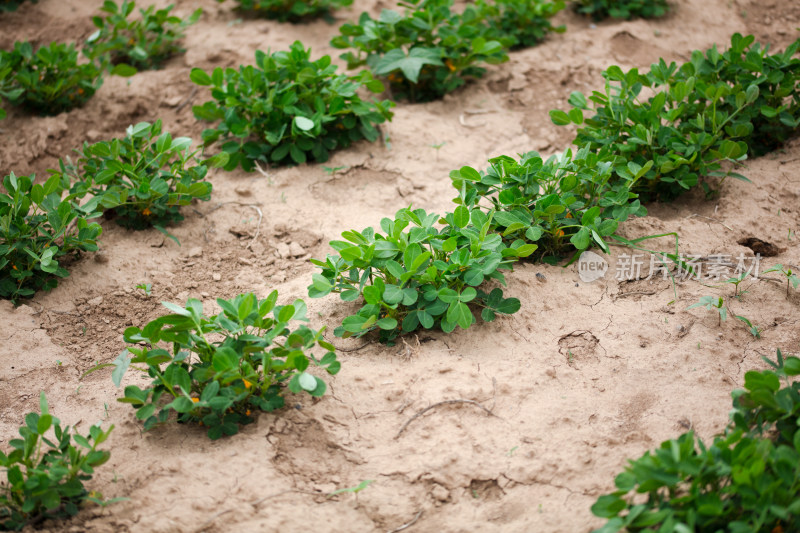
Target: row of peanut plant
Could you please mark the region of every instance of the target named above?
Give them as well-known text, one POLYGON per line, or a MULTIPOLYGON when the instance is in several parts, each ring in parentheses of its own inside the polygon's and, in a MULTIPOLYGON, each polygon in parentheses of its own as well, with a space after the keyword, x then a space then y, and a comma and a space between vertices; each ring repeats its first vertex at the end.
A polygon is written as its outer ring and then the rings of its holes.
MULTIPOLYGON (((458 194, 456 210, 441 216, 408 207, 381 221, 381 230, 348 231, 331 244, 338 254, 314 262, 322 271, 312 276, 311 298, 338 292, 343 300, 364 302, 335 332, 341 338, 376 332, 383 343, 420 328, 439 328, 446 332, 473 325, 475 307, 484 321, 519 310, 520 301, 503 295, 504 274, 517 260, 532 256, 551 261, 595 245, 606 252, 620 222, 646 213, 637 198, 675 195, 671 183, 687 189, 699 181, 669 173, 685 166, 699 177, 721 173, 721 163, 739 163, 748 150, 769 150, 793 134, 797 112, 795 46, 775 56, 737 35, 729 52, 696 53, 686 66, 658 64, 648 76, 613 68, 606 71, 607 90, 588 99, 574 93, 571 112, 552 112, 555 123, 582 122, 585 109, 596 113, 579 134, 576 151, 545 160, 537 154, 494 158, 484 173, 466 166, 450 174, 458 194), (642 88, 666 88, 644 104, 637 97, 642 88), (666 142, 674 152, 657 152, 666 142)), ((68 160, 41 186, 29 177, 6 176, 2 220, 7 244, 0 248, 1 295, 17 300, 67 274, 59 260, 95 248, 101 227, 91 220, 104 212, 129 228, 158 227, 181 219, 178 207, 209 196, 212 186, 204 179, 210 165, 251 169, 260 162, 276 164, 326 160, 330 151, 362 139, 376 140, 378 123, 391 118, 390 101, 364 101, 357 95, 361 87, 382 93, 384 76, 394 93, 414 99, 434 98, 463 84, 464 76, 482 74, 475 61, 501 61, 507 47, 525 45, 526 36, 475 20, 496 8, 480 2, 455 15, 446 1, 405 4, 405 14, 386 10, 377 21, 363 15, 359 25, 344 25, 337 46, 355 48, 345 59, 371 68, 354 76, 337 75, 328 56, 311 62, 310 52, 297 42, 286 52, 256 53, 256 66, 192 73, 193 82, 211 87, 214 100, 194 109, 198 117, 222 122, 203 135, 206 146, 222 140, 222 153, 200 161, 189 140, 161 132, 161 123, 132 125, 124 138, 84 146, 76 165, 68 160)), ((303 300, 279 307, 276 292, 261 301, 252 293, 217 301, 223 312, 207 318, 199 301, 189 300, 185 307, 165 303, 171 313, 124 334, 129 346, 112 365, 116 385, 130 367, 153 378, 147 387, 128 385, 120 401, 132 404, 146 429, 168 421, 173 410, 179 423, 203 424, 212 439, 237 433, 241 424, 251 423, 254 410, 270 411, 283 406, 282 390, 323 395, 326 383, 306 370, 312 362, 334 375, 340 369, 333 348, 319 332, 303 326, 290 330, 290 321, 306 321, 303 300), (326 351, 319 359, 310 351, 317 345, 326 351)), ((61 486, 59 476, 47 491, 24 493, 37 486, 11 467, 5 519, 14 527, 50 513, 74 514, 76 502, 89 496, 79 482, 108 457, 94 449, 108 433, 92 427, 93 444, 84 436, 71 437, 94 459, 80 464, 80 453, 68 451, 72 476, 61 486)), ((103 64, 155 66, 163 59, 146 35, 143 52, 122 59, 112 44, 137 39, 111 31, 123 26, 134 4, 105 2, 107 17, 94 19, 99 31, 90 40, 103 64)), ((38 439, 52 424, 43 398, 41 421, 30 414, 24 441, 38 439)), ((10 456, 0 456, 7 465, 41 461, 20 444, 10 456)), ((1 66, 0 79, 18 78, 19 67, 1 66)), ((3 83, 4 95, 24 96, 26 89, 3 83)), ((69 435, 59 450, 72 450, 69 435)))
MULTIPOLYGON (((354 0, 235 0, 239 11, 285 22, 299 22, 320 17, 332 22, 332 11, 351 6, 354 0)), ((591 17, 595 20, 602 20, 609 17, 622 19, 662 17, 667 13, 669 6, 666 0, 572 0, 571 5, 576 12, 591 17)), ((504 17, 514 24, 519 24, 512 20, 514 14, 524 14, 539 10, 540 16, 553 8, 540 0, 527 1, 515 0, 497 0, 496 8, 511 11, 504 17)), ((563 9, 566 4, 560 0, 549 5, 559 5, 558 10, 563 9)), ((222 3, 227 0, 217 0, 222 3)), ((12 0, 18 2, 22 0, 12 0)))

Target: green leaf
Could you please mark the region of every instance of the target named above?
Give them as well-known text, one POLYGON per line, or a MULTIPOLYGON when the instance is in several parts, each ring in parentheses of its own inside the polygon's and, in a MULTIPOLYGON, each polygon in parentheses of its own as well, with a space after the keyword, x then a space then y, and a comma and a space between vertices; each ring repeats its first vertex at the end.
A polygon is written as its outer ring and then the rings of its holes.
POLYGON ((395 48, 389 51, 382 57, 378 61, 375 66, 375 74, 383 76, 399 69, 408 80, 415 84, 418 82, 419 73, 425 65, 443 66, 440 56, 440 52, 436 49, 432 49, 421 47, 416 47, 411 49, 407 56, 402 48, 395 48))
POLYGON ((191 81, 198 85, 203 86, 207 86, 212 85, 212 78, 203 70, 199 68, 194 68, 191 70, 190 77, 191 81))
POLYGON ((303 372, 298 377, 298 382, 301 388, 306 391, 310 392, 314 391, 317 387, 317 382, 313 375, 303 372))
POLYGON ((315 126, 315 122, 305 117, 299 116, 294 117, 294 122, 297 128, 303 131, 307 131, 312 130, 315 126))

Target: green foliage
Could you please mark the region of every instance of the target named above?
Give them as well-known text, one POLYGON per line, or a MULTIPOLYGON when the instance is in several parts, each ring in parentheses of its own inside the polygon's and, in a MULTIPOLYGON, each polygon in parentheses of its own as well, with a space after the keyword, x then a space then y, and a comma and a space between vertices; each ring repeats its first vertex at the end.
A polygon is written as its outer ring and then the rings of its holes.
POLYGON ((727 308, 723 297, 702 296, 699 301, 687 307, 687 310, 695 308, 702 307, 710 311, 715 311, 718 315, 719 321, 719 325, 727 319, 727 308))
POLYGON ((543 41, 549 32, 564 33, 566 26, 553 27, 549 20, 565 7, 564 1, 532 0, 477 0, 476 5, 484 14, 487 23, 494 32, 494 38, 504 43, 512 49, 534 46, 543 41))
MULTIPOLYGON (((0 0, 0 13, 7 12, 16 11, 20 4, 21 4, 26 0, 0 0)), ((37 0, 32 0, 33 4, 39 1, 37 0)))
MULTIPOLYGON (((331 11, 352 5, 353 0, 236 0, 239 4, 238 9, 254 13, 269 19, 273 19, 283 22, 298 22, 314 18, 323 17, 331 20, 331 11)), ((226 0, 216 0, 222 2, 226 0)))
POLYGON ((466 329, 475 322, 470 306, 480 308, 483 321, 493 321, 497 314, 513 314, 521 307, 518 299, 504 298, 501 288, 495 288, 487 293, 479 288, 488 280, 506 284, 500 269, 507 268, 517 259, 531 254, 537 246, 518 241, 506 247, 498 235, 489 233, 492 216, 460 205, 453 213, 447 213, 443 218, 420 209, 403 208, 397 212, 394 220, 385 217, 380 224, 385 234, 376 233, 371 227, 360 232, 347 230, 342 235, 345 240, 329 243, 340 255, 328 255, 325 261, 311 260, 323 272, 314 274, 308 294, 315 299, 333 292, 338 293, 343 301, 354 301, 362 297, 365 304, 355 315, 347 317, 334 333, 341 337, 358 337, 378 329, 380 341, 390 343, 401 334, 437 327, 449 333, 457 326, 466 329), (438 223, 446 225, 438 230, 434 225, 438 223))
POLYGON ((191 150, 192 139, 184 137, 173 138, 168 132, 162 132, 161 120, 151 124, 144 122, 128 127, 124 138, 84 145, 76 164, 60 162, 60 170, 54 174, 66 184, 73 182, 71 192, 80 198, 89 193, 93 198, 81 207, 88 211, 111 210, 118 224, 130 229, 161 228, 167 224, 183 220, 179 207, 188 205, 194 200, 209 200, 212 184, 205 180, 209 166, 222 166, 228 160, 225 154, 201 162, 191 150))
POLYGON ((8 100, 11 104, 35 110, 47 115, 54 115, 82 105, 93 96, 102 84, 102 68, 92 61, 85 63, 78 63, 78 52, 74 45, 53 42, 48 46, 41 47, 34 52, 33 47, 29 42, 16 42, 13 51, 0 50, 0 82, 5 75, 5 82, 0 84, 0 96, 8 100))
POLYGON ((157 68, 166 60, 185 51, 179 44, 186 28, 197 22, 202 13, 202 9, 198 9, 185 19, 171 14, 174 5, 170 5, 164 9, 158 9, 153 5, 139 10, 140 18, 135 20, 128 20, 136 5, 134 0, 123 0, 121 6, 112 0, 105 0, 100 10, 108 15, 92 17, 92 21, 98 30, 87 39, 87 56, 98 57, 109 53, 112 64, 126 63, 140 69, 150 69, 157 68))
POLYGON ((788 299, 790 292, 790 286, 796 289, 800 283, 800 277, 795 273, 793 271, 791 267, 785 267, 781 264, 778 264, 764 271, 764 273, 777 272, 783 275, 787 282, 786 287, 786 295, 788 299))
MULTIPOLYGON (((800 75, 800 60, 792 57, 800 47, 798 40, 782 54, 768 55, 768 48, 753 44, 754 37, 734 34, 730 49, 721 54, 714 47, 705 54, 695 50, 690 61, 679 68, 674 62, 668 65, 662 60, 652 66, 648 73, 642 74, 636 69, 625 72, 615 65, 603 72, 606 83, 604 92, 595 91, 588 100, 579 91, 571 94, 569 101, 573 109, 568 113, 557 110, 551 111, 551 117, 556 125, 581 124, 575 143, 601 153, 619 155, 641 166, 652 159, 655 163, 633 190, 647 199, 657 198, 671 199, 696 185, 705 177, 748 179, 730 169, 723 170, 724 162, 735 168, 747 157, 748 148, 758 156, 773 149, 796 133, 800 120, 800 94, 796 88, 800 75), (639 98, 645 87, 655 93, 644 101, 639 98), (584 111, 593 113, 592 117, 584 120, 584 111)), ((708 195, 716 192, 703 180, 703 187, 708 195)))
POLYGON ((622 530, 633 532, 711 531, 732 533, 794 531, 800 530, 800 501, 797 497, 800 486, 800 382, 788 382, 789 377, 800 374, 800 359, 793 357, 784 359, 779 349, 776 363, 767 360, 773 370, 746 372, 744 390, 733 391, 732 422, 723 435, 716 437, 712 445, 707 446, 691 432, 664 443, 657 449, 634 461, 615 480, 617 491, 599 498, 591 509, 596 516, 610 520, 595 533, 612 533, 622 530), (781 388, 781 378, 787 379, 787 385, 781 388))
POLYGON ((666 0, 574 0, 574 8, 579 13, 591 16, 594 20, 599 21, 609 17, 629 20, 637 17, 646 18, 656 18, 664 16, 669 9, 669 5, 666 0))
POLYGON ((49 290, 57 286, 59 278, 68 277, 68 271, 58 262, 79 256, 82 251, 97 251, 96 240, 102 231, 98 223, 89 223, 86 216, 74 206, 71 197, 61 198, 64 190, 58 177, 52 177, 43 184, 33 184, 33 177, 18 176, 12 173, 4 178, 5 193, 0 193, 0 296, 17 304, 19 299, 32 296, 37 290, 49 290))
POLYGON ((144 390, 135 385, 126 386, 121 402, 131 404, 136 410, 136 417, 144 422, 145 430, 167 421, 171 410, 176 412, 178 423, 199 423, 208 428, 208 436, 213 439, 238 433, 239 425, 252 422, 251 410, 273 411, 284 406, 283 388, 296 394, 305 391, 315 397, 321 397, 326 390, 325 381, 305 371, 311 362, 335 375, 340 369, 333 346, 324 341, 321 333, 302 325, 293 330, 288 327, 292 321, 306 322, 306 304, 298 299, 290 305, 276 306, 278 292, 274 291, 265 299, 259 301, 253 293, 240 295, 230 300, 216 300, 223 312, 209 317, 204 316, 201 301, 189 299, 185 308, 165 302, 164 306, 172 312, 149 323, 142 329, 132 327, 125 330, 124 339, 130 343, 146 343, 147 346, 128 347, 118 358, 112 376, 118 387, 131 362, 145 367, 132 367, 147 373, 153 380, 144 390), (327 351, 319 361, 310 352, 317 345, 327 351), (171 344, 171 349, 161 348, 158 343, 171 344))
POLYGON ((491 166, 483 173, 467 166, 451 172, 450 176, 459 196, 455 201, 473 208, 490 203, 495 212, 491 220, 490 231, 501 235, 505 242, 510 243, 520 240, 538 245, 536 257, 558 259, 575 250, 582 251, 592 246, 598 246, 608 254, 608 238, 615 233, 619 223, 634 215, 643 217, 646 212, 629 188, 649 169, 651 164, 643 167, 620 160, 604 160, 584 147, 574 155, 570 152, 544 160, 535 151, 522 155, 519 161, 507 156, 500 156, 489 160, 491 166))
POLYGON ((340 29, 340 34, 331 41, 332 46, 341 49, 354 48, 341 56, 351 69, 365 64, 377 75, 388 79, 394 98, 421 102, 437 99, 463 85, 468 78, 481 78, 485 71, 481 63, 497 64, 509 60, 505 50, 514 40, 503 42, 496 40, 496 32, 485 22, 486 15, 479 7, 469 4, 461 14, 450 11, 454 0, 408 0, 397 5, 405 8, 404 13, 384 8, 377 20, 362 12, 358 24, 345 24, 340 29))
POLYGON ((73 434, 69 426, 62 428, 59 419, 50 414, 45 394, 40 392, 40 413, 28 413, 25 417, 25 425, 19 428, 20 439, 9 440, 11 450, 7 455, 0 450, 0 468, 5 469, 6 481, 0 483, 0 530, 18 530, 29 524, 36 523, 44 519, 74 516, 84 500, 103 498, 95 492, 93 497, 84 487, 84 482, 91 479, 95 468, 107 462, 111 453, 97 449, 109 436, 114 426, 104 431, 97 425, 90 426, 88 435, 73 434), (52 436, 47 436, 52 428, 52 436))
POLYGON ((256 66, 241 66, 239 70, 216 68, 210 76, 201 69, 192 69, 191 78, 197 85, 210 86, 213 100, 194 108, 195 116, 202 120, 221 121, 215 128, 204 130, 203 137, 206 147, 221 139, 223 151, 231 156, 226 168, 230 170, 239 166, 250 172, 258 161, 276 164, 303 164, 310 158, 319 162, 326 162, 331 151, 347 147, 360 140, 374 141, 380 137, 376 125, 391 119, 392 101, 365 101, 357 94, 363 87, 375 93, 383 92, 383 85, 366 70, 355 76, 336 74, 337 68, 328 55, 312 62, 308 51, 299 41, 292 44, 289 51, 276 52, 270 55, 259 50, 255 53, 256 66))

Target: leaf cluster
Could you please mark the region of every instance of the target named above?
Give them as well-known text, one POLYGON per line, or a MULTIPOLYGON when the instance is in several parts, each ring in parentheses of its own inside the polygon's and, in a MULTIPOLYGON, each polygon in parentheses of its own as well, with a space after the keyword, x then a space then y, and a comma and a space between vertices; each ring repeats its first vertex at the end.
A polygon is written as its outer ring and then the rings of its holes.
MULTIPOLYGON (((574 142, 579 146, 589 146, 593 151, 610 156, 619 155, 641 166, 652 160, 654 164, 633 189, 645 199, 672 199, 696 185, 705 177, 748 179, 732 170, 747 157, 748 149, 758 155, 775 148, 796 132, 800 119, 800 94, 796 88, 800 73, 800 60, 792 57, 800 47, 798 40, 782 54, 768 55, 768 48, 753 44, 754 38, 734 34, 729 50, 720 54, 715 47, 705 53, 694 51, 691 61, 679 66, 660 61, 645 74, 635 69, 625 72, 615 65, 602 73, 606 81, 604 91, 594 91, 588 100, 580 92, 573 92, 569 99, 572 110, 568 113, 558 110, 551 111, 551 118, 556 125, 574 124, 582 125, 574 142), (593 113, 591 118, 583 119, 586 111, 593 113), (643 90, 652 96, 643 99, 643 90)), ((707 196, 716 193, 707 182, 702 181, 707 196)))
POLYGON ((326 390, 325 381, 307 372, 310 363, 323 368, 330 374, 336 374, 340 368, 332 345, 323 340, 322 333, 303 325, 290 329, 292 321, 307 322, 305 302, 296 299, 291 305, 276 306, 278 292, 274 291, 265 299, 260 300, 252 293, 239 295, 230 300, 216 300, 223 312, 209 317, 203 315, 202 302, 189 298, 185 308, 171 303, 162 304, 172 312, 149 323, 143 328, 129 327, 124 334, 126 342, 140 344, 128 348, 118 357, 112 376, 118 387, 130 364, 153 379, 145 389, 129 384, 118 401, 131 404, 136 410, 136 417, 144 422, 145 430, 168 421, 170 412, 175 412, 179 423, 199 423, 207 428, 210 439, 238 433, 240 424, 252 423, 254 410, 272 411, 284 405, 284 388, 293 393, 306 392, 315 397, 322 396, 326 390), (316 345, 326 351, 321 359, 315 358, 311 351, 316 345))
POLYGON ((185 137, 173 138, 170 133, 162 131, 162 124, 159 120, 152 124, 144 122, 128 127, 124 138, 84 145, 76 163, 60 161, 60 169, 54 175, 67 185, 71 183, 71 193, 80 198, 88 194, 93 197, 81 207, 87 211, 109 211, 119 225, 131 229, 162 228, 167 224, 183 220, 179 207, 188 205, 194 200, 209 200, 212 186, 206 179, 209 166, 222 166, 227 160, 226 154, 204 161, 197 160, 197 151, 191 151, 192 139, 185 137))
POLYGON ((0 297, 17 302, 22 298, 31 297, 37 290, 49 290, 58 285, 58 278, 68 277, 68 270, 59 262, 78 256, 82 252, 97 251, 96 240, 102 231, 100 224, 88 222, 91 217, 74 205, 71 196, 62 197, 65 190, 58 177, 52 177, 43 184, 33 184, 33 177, 19 176, 12 173, 2 181, 6 192, 0 192, 0 297))
POLYGON ((634 461, 615 480, 617 491, 599 498, 592 508, 594 515, 610 520, 595 533, 610 533, 624 530, 632 532, 713 531, 740 533, 795 531, 800 530, 800 501, 796 498, 800 487, 800 382, 790 382, 789 378, 800 374, 800 359, 791 356, 784 359, 779 349, 776 363, 764 358, 772 366, 770 370, 746 372, 744 390, 733 391, 733 407, 730 426, 707 447, 692 431, 664 443, 657 449, 634 461), (781 388, 781 379, 786 379, 786 385, 781 388))
POLYGON ((52 43, 34 50, 30 42, 16 42, 12 51, 0 50, 0 97, 5 98, 13 105, 32 109, 46 115, 54 115, 81 106, 92 97, 103 81, 103 68, 93 61, 79 63, 77 50, 73 44, 52 43))
POLYGON ((346 24, 340 27, 340 34, 331 41, 332 46, 341 49, 354 49, 341 55, 350 68, 366 65, 377 75, 388 80, 394 98, 422 102, 438 99, 464 84, 468 78, 481 78, 486 71, 480 64, 497 64, 509 60, 505 49, 514 42, 510 39, 504 42, 496 40, 496 32, 486 22, 487 11, 469 3, 461 14, 452 11, 453 0, 407 0, 398 4, 404 11, 384 9, 376 20, 367 13, 362 13, 357 24, 346 24))
POLYGON ((202 13, 200 7, 185 19, 170 13, 175 5, 170 5, 163 9, 158 9, 153 5, 139 11, 139 19, 128 19, 137 4, 132 0, 125 0, 119 5, 113 0, 105 0, 100 10, 108 15, 92 17, 93 24, 98 28, 87 40, 86 52, 89 57, 99 57, 108 54, 112 64, 125 63, 139 69, 156 69, 166 60, 185 51, 179 43, 184 36, 185 29, 197 22, 202 13))
POLYGON ((667 0, 574 0, 573 7, 577 12, 592 17, 596 22, 610 17, 613 18, 629 20, 635 18, 658 18, 666 15, 669 9, 669 5, 667 0))
POLYGON ((342 234, 343 240, 329 243, 340 255, 328 255, 325 261, 311 260, 322 271, 313 275, 309 293, 313 299, 337 292, 343 301, 354 301, 362 298, 365 303, 355 315, 347 317, 335 332, 338 337, 359 337, 377 329, 381 342, 392 343, 400 334, 437 327, 446 332, 453 331, 457 325, 465 330, 476 321, 471 308, 480 308, 483 321, 493 321, 497 314, 512 314, 520 309, 520 301, 514 298, 505 298, 500 287, 485 293, 480 287, 490 279, 505 286, 505 278, 500 270, 509 268, 513 262, 532 253, 537 246, 518 241, 506 246, 498 235, 489 232, 492 224, 491 217, 480 210, 461 206, 442 217, 417 209, 405 208, 398 211, 394 219, 384 218, 381 222, 382 235, 370 227, 362 231, 349 230, 342 234))
POLYGON ((62 427, 59 419, 50 414, 45 395, 43 391, 40 395, 40 413, 30 412, 25 417, 25 425, 19 428, 20 438, 10 440, 11 451, 7 454, 0 451, 0 467, 5 471, 6 481, 0 483, 0 530, 18 530, 29 524, 45 519, 77 515, 80 504, 91 497, 83 483, 91 479, 95 468, 107 462, 110 457, 110 452, 97 449, 108 437, 113 429, 113 425, 104 431, 99 425, 90 426, 88 435, 74 434, 69 426, 62 427))
POLYGON ((309 159, 325 163, 331 152, 361 140, 375 141, 379 136, 376 125, 391 119, 393 102, 362 99, 359 93, 363 88, 375 93, 383 92, 383 84, 366 71, 353 76, 336 73, 337 68, 326 55, 315 61, 310 60, 310 52, 297 40, 288 50, 269 54, 259 50, 255 53, 256 66, 240 66, 239 70, 216 68, 210 75, 198 68, 191 71, 191 81, 202 86, 210 86, 213 100, 193 108, 197 119, 220 122, 216 127, 202 132, 206 147, 221 140, 222 150, 231 156, 225 168, 230 171, 240 165, 250 172, 259 161, 276 165, 305 163, 309 159))
MULTIPOLYGON (((354 0, 236 0, 239 5, 237 9, 254 13, 269 19, 273 19, 282 22, 299 22, 315 18, 323 17, 327 19, 331 19, 331 12, 351 5, 354 0)), ((222 2, 226 0, 216 0, 222 2)))
POLYGON ((452 171, 450 175, 454 187, 460 194, 454 201, 476 209, 488 203, 493 212, 490 231, 499 234, 505 242, 510 243, 520 240, 537 246, 535 258, 554 263, 571 251, 582 251, 596 245, 608 254, 608 238, 615 233, 619 224, 631 216, 643 216, 647 213, 630 187, 648 171, 649 165, 642 167, 621 158, 606 160, 584 147, 574 154, 570 151, 544 160, 536 151, 522 155, 519 160, 504 155, 488 160, 491 166, 482 173, 468 166, 452 171))
POLYGON ((550 32, 563 33, 566 29, 565 25, 554 27, 549 20, 566 7, 563 0, 550 1, 546 0, 477 0, 475 4, 484 14, 485 19, 492 31, 494 38, 502 42, 512 50, 534 46, 543 41, 550 32))
POLYGON ((777 272, 784 276, 786 280, 786 296, 789 297, 790 286, 796 289, 800 286, 800 276, 789 266, 784 267, 782 264, 778 264, 764 271, 764 273, 777 272))

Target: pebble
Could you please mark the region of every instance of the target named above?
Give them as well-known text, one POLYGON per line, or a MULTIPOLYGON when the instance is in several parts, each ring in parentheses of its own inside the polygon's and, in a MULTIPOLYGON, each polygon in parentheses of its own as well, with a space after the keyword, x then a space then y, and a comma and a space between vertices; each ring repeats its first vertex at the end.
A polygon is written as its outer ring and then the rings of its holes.
POLYGON ((280 258, 287 258, 291 256, 291 251, 290 246, 285 243, 281 242, 276 245, 276 250, 280 258))
POLYGON ((297 242, 294 241, 289 244, 289 254, 293 257, 300 257, 306 253, 305 249, 297 242))
POLYGON ((188 253, 188 257, 192 258, 193 257, 199 257, 201 256, 203 251, 202 247, 197 246, 199 247, 194 247, 190 249, 188 253))
POLYGON ((220 281, 221 279, 221 274, 217 273, 213 273, 212 276, 213 281, 220 281))
POLYGON ((253 193, 252 192, 248 186, 243 185, 239 185, 234 188, 236 193, 242 196, 249 196, 253 193))
POLYGON ((103 296, 99 296, 88 300, 88 302, 87 303, 92 306, 98 306, 102 304, 103 302, 103 296))

